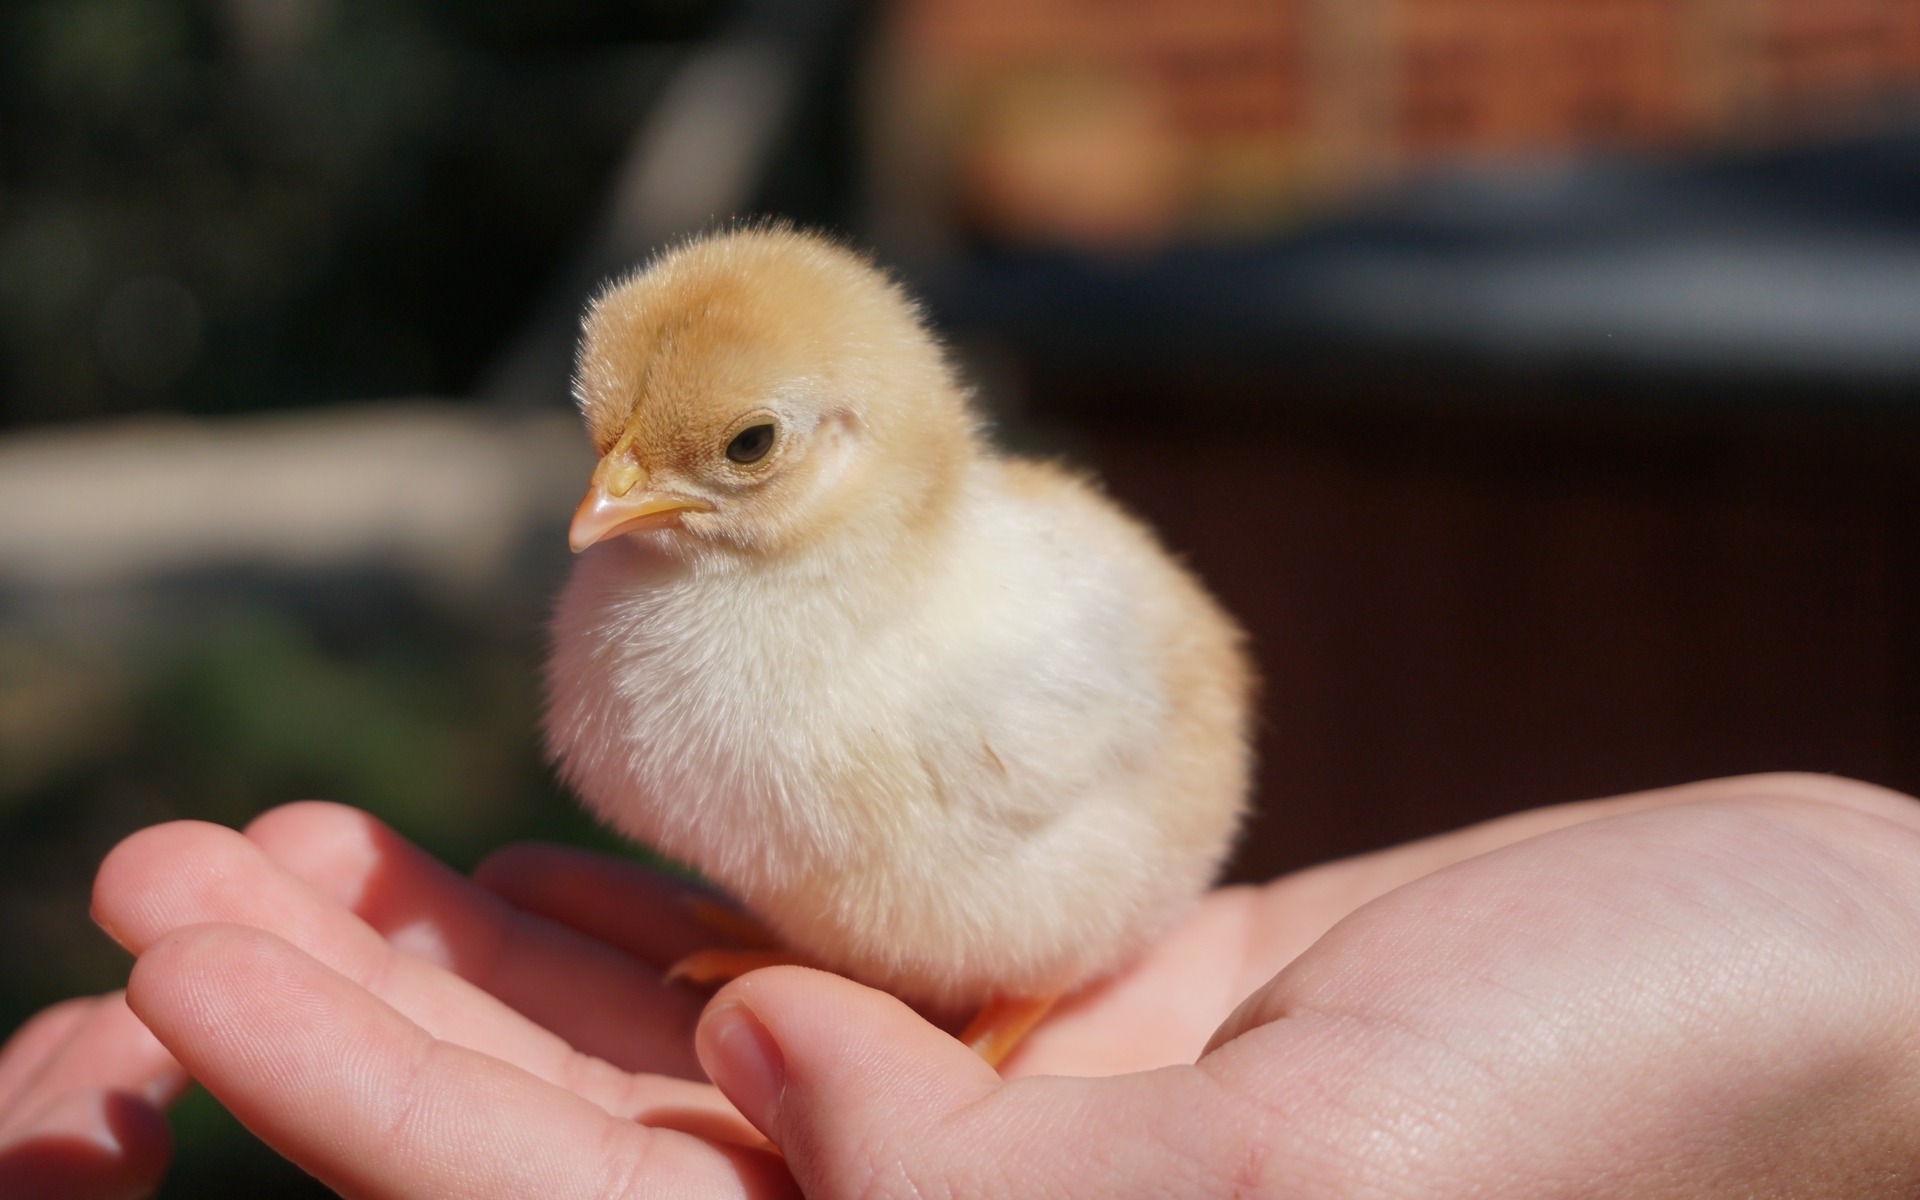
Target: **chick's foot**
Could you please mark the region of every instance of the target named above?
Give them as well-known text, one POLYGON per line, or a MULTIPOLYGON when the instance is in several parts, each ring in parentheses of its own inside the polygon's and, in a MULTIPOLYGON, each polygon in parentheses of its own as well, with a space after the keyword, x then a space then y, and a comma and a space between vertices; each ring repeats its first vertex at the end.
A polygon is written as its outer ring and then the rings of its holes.
POLYGON ((690 917, 698 924, 745 948, 760 950, 778 950, 782 944, 777 936, 763 924, 751 916, 725 903, 707 896, 694 895, 683 898, 683 902, 690 917))
POLYGON ((997 1068, 1053 1007, 1059 998, 1058 994, 1038 997, 997 997, 985 1005, 960 1035, 960 1039, 989 1065, 997 1068))
POLYGON ((808 966, 813 964, 789 952, 773 949, 709 949, 692 953, 674 963, 663 976, 666 982, 682 982, 701 987, 710 987, 728 982, 752 971, 766 967, 788 965, 808 966))
POLYGON ((715 987, 761 967, 784 965, 814 965, 785 949, 777 936, 753 917, 718 900, 698 895, 684 898, 683 902, 694 921, 733 945, 698 950, 674 962, 663 975, 666 982, 682 982, 699 987, 715 987))

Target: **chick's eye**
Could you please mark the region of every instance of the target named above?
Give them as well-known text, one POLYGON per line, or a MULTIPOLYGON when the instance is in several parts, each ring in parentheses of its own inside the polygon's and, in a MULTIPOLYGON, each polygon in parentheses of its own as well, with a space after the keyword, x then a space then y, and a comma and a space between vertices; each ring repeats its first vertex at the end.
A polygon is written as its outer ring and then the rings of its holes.
POLYGON ((748 464, 762 460, 772 447, 775 435, 775 426, 770 422, 750 426, 736 434, 728 444, 725 451, 727 458, 735 463, 748 464))

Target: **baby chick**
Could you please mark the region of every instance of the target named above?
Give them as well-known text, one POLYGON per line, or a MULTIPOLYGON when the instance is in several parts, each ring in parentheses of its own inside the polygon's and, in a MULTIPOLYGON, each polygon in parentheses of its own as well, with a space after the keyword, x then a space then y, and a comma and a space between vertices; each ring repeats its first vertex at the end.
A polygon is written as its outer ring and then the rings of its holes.
POLYGON ((596 298, 586 315, 575 392, 600 461, 570 530, 578 561, 558 605, 546 678, 545 740, 565 779, 597 813, 630 836, 691 864, 735 897, 796 956, 939 1012, 985 1010, 969 1040, 994 1059, 1059 995, 1120 966, 1210 885, 1238 828, 1248 790, 1250 673, 1236 625, 1149 533, 1081 478, 1049 464, 1008 458, 988 448, 969 398, 908 296, 867 260, 825 239, 777 226, 729 230, 679 246, 596 298))

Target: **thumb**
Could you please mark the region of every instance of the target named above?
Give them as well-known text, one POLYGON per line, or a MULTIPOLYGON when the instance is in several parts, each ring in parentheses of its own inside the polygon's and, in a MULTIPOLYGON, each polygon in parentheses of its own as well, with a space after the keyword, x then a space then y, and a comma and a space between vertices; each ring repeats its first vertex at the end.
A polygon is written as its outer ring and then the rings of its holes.
MULTIPOLYGON (((1290 1128, 1312 1123, 1288 1119, 1284 1102, 1251 1103, 1221 1075, 1191 1065, 1111 1078, 1029 1077, 1006 1083, 974 1053, 891 997, 827 973, 777 967, 745 976, 717 994, 696 1034, 696 1050, 711 1078, 744 1115, 779 1147, 803 1193, 813 1197, 1027 1196, 1096 1197, 1238 1194, 1291 1188, 1290 1128)), ((1282 1059, 1251 1064, 1262 1077, 1288 1075, 1282 1059)))
POLYGON ((897 1189, 876 1178, 932 1149, 943 1118, 1002 1089, 998 1074, 962 1043, 933 1026, 895 998, 834 975, 794 966, 756 971, 723 989, 708 1007, 696 1034, 696 1050, 709 1076, 743 1115, 780 1148, 808 1195, 890 1194, 897 1189))

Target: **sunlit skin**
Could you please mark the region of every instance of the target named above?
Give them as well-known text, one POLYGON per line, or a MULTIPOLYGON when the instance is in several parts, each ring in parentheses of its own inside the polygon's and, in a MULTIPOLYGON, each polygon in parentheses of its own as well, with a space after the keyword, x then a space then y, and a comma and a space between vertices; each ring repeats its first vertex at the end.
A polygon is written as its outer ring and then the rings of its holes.
MULTIPOLYGON (((139 958, 127 998, 169 1052, 272 1146, 349 1198, 1004 1196, 1542 1197, 1909 1197, 1920 1183, 1920 805, 1893 793, 1822 776, 1758 776, 1536 811, 1251 887, 1215 891, 1134 965, 1052 1014, 1006 1064, 1003 1077, 887 995, 799 967, 758 972, 724 989, 707 1009, 660 980, 661 967, 710 935, 688 917, 681 884, 608 859, 545 845, 508 848, 462 879, 358 811, 317 803, 271 811, 243 833, 185 822, 137 833, 108 856, 95 887, 96 918, 139 958), (719 1087, 688 1080, 697 1059, 719 1087)), ((180 1068, 135 1039, 112 997, 59 1008, 24 1030, 0 1057, 0 1192, 76 1199, 137 1194, 161 1169, 164 1140, 36 1114, 97 1112, 110 1091, 164 1098, 180 1068), (39 1165, 38 1192, 19 1187, 21 1163, 39 1165)))

